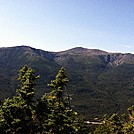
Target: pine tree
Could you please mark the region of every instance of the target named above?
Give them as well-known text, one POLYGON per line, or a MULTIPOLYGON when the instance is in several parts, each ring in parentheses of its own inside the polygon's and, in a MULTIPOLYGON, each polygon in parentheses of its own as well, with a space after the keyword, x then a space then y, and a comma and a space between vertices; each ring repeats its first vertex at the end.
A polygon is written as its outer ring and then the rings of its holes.
POLYGON ((38 77, 34 75, 34 70, 25 66, 20 70, 20 74, 18 79, 21 83, 20 85, 20 89, 17 90, 18 95, 17 95, 10 99, 9 98, 4 101, 1 107, 1 111, 0 128, 3 133, 24 134, 22 133, 28 134, 37 132, 36 131, 34 121, 34 115, 35 117, 33 101, 34 93, 35 79, 39 78, 38 77))
POLYGON ((35 74, 35 71, 33 69, 29 68, 26 66, 25 66, 20 70, 20 74, 18 80, 21 82, 20 87, 22 87, 18 90, 17 91, 19 96, 27 105, 31 105, 33 101, 33 98, 35 94, 35 91, 34 86, 36 85, 35 81, 38 77, 39 79, 39 76, 35 76, 34 72, 35 74))
MULTIPOLYGON (((67 76, 65 72, 65 68, 63 66, 59 71, 57 75, 56 74, 56 79, 51 81, 51 83, 47 85, 52 88, 52 92, 48 95, 48 100, 50 100, 51 104, 50 103, 51 109, 51 114, 49 115, 49 119, 50 119, 48 124, 50 124, 50 132, 56 134, 74 134, 79 133, 84 134, 88 133, 88 131, 83 129, 81 129, 85 127, 85 125, 83 124, 81 124, 79 118, 77 118, 78 114, 70 107, 70 103, 68 97, 69 96, 64 94, 66 93, 64 93, 67 86, 67 82, 68 82, 67 76)), ((82 120, 81 122, 83 122, 82 120)))

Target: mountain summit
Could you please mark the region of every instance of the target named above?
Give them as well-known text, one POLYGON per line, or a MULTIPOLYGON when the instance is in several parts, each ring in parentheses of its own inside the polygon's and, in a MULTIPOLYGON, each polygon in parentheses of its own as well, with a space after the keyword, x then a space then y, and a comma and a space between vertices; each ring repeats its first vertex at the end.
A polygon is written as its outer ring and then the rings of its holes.
POLYGON ((18 71, 22 66, 26 64, 34 69, 39 76, 40 74, 40 79, 37 83, 37 94, 38 96, 48 91, 49 90, 46 85, 54 78, 61 66, 65 66, 70 81, 67 88, 69 93, 74 95, 71 97, 73 98, 72 105, 74 105, 77 110, 87 118, 96 116, 99 117, 106 113, 110 114, 116 112, 122 112, 126 111, 127 107, 131 106, 134 102, 134 89, 133 85, 134 81, 134 54, 110 53, 101 50, 93 49, 88 49, 80 47, 73 48, 65 51, 59 52, 50 52, 37 49, 27 46, 16 46, 18 47, 0 48, 0 96, 2 100, 7 97, 11 97, 14 94, 18 84, 17 79, 18 75, 18 71))
POLYGON ((92 55, 90 54, 98 55, 102 54, 100 55, 107 54, 107 52, 97 49, 89 49, 81 47, 76 47, 62 52, 63 53, 68 53, 72 54, 70 53, 75 54, 89 54, 92 55))

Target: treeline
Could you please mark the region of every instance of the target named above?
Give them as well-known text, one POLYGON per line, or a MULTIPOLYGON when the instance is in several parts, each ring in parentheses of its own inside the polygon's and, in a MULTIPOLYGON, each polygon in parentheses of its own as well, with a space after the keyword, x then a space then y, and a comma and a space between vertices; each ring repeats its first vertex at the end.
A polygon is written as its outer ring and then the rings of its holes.
POLYGON ((5 99, 0 105, 0 133, 3 134, 134 134, 134 106, 128 109, 130 115, 124 115, 114 114, 110 117, 105 116, 101 123, 94 130, 85 123, 83 119, 79 118, 78 113, 72 109, 70 102, 70 96, 68 93, 67 87, 68 79, 64 67, 61 68, 55 78, 55 80, 52 80, 48 86, 52 89, 50 93, 46 93, 37 99, 35 99, 35 90, 36 80, 40 77, 35 75, 35 71, 31 68, 24 66, 20 71, 18 80, 20 81, 19 89, 16 90, 16 95, 11 98, 5 99))

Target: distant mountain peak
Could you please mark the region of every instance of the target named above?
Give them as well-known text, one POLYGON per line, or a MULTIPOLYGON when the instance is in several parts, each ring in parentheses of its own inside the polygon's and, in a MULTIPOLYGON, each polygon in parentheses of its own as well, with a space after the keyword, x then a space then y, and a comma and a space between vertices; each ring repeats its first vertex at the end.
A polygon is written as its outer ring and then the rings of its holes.
POLYGON ((76 53, 79 53, 84 52, 88 50, 87 48, 79 47, 74 47, 76 48, 72 48, 68 50, 65 51, 70 52, 74 53, 72 52, 76 53))
POLYGON ((79 54, 82 55, 80 54, 85 55, 105 55, 109 53, 98 49, 91 49, 80 47, 76 47, 65 51, 59 52, 61 54, 79 54))
POLYGON ((89 50, 87 48, 79 47, 75 47, 69 50, 74 50, 78 51, 89 50))

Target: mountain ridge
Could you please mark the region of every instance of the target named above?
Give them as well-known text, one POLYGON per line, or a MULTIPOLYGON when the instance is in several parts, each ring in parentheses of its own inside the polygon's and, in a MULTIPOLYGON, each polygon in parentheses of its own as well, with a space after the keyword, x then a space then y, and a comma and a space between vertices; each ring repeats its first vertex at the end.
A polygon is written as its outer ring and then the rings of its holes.
POLYGON ((94 49, 89 49, 78 47, 70 49, 65 51, 57 52, 51 52, 33 48, 28 46, 18 46, 16 47, 0 48, 0 97, 2 100, 15 94, 15 90, 18 88, 18 84, 17 79, 19 71, 23 65, 27 65, 35 70, 36 74, 40 75, 40 79, 37 82, 37 97, 48 91, 47 84, 52 80, 53 80, 56 74, 61 67, 61 66, 65 66, 68 77, 70 82, 68 84, 68 92, 73 95, 72 105, 75 105, 75 109, 79 111, 81 114, 87 118, 94 117, 99 117, 106 113, 111 114, 115 112, 126 112, 127 107, 131 106, 134 102, 134 90, 133 86, 134 76, 134 54, 125 53, 127 54, 119 53, 111 53, 100 50, 94 49))

